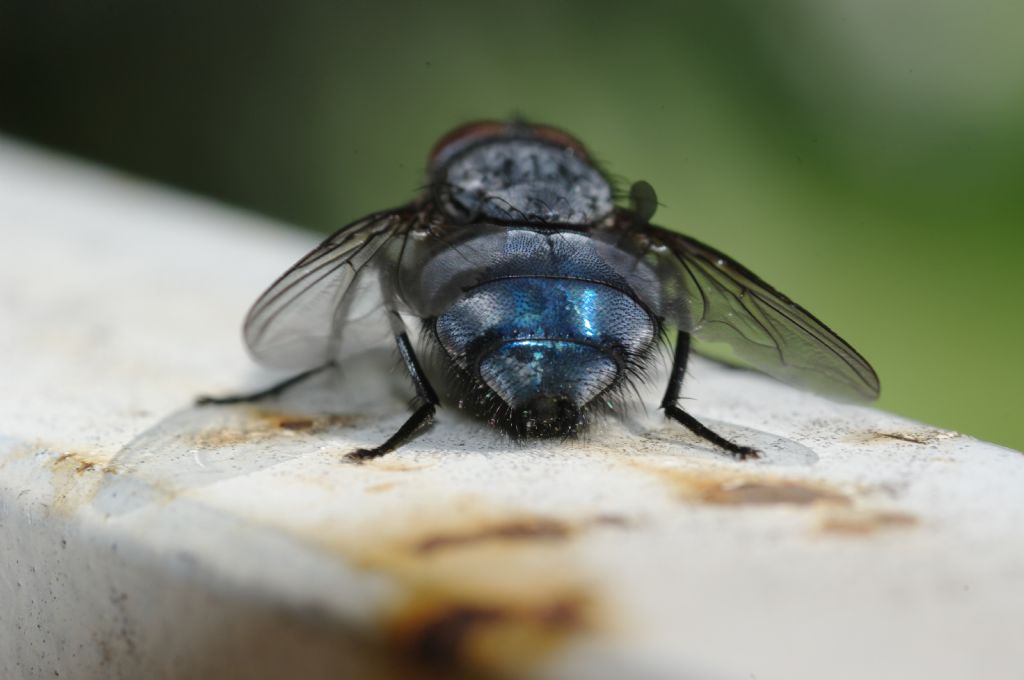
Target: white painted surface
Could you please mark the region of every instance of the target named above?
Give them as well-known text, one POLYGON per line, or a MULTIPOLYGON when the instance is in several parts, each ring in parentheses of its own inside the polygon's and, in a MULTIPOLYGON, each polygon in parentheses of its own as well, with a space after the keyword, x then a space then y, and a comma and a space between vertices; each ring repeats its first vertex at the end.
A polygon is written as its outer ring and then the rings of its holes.
POLYGON ((49 156, 7 141, 0 148, 0 678, 408 677, 425 655, 441 678, 452 668, 543 678, 1020 679, 1024 667, 1024 455, 865 408, 839 406, 753 375, 698 362, 685 389, 689 407, 728 434, 766 449, 762 462, 731 463, 652 411, 624 425, 608 423, 582 442, 510 448, 493 433, 446 410, 434 428, 396 454, 360 467, 342 462, 344 452, 381 441, 406 415, 398 397, 365 407, 332 378, 262 406, 191 408, 193 396, 267 384, 276 378, 252 368, 240 343, 238 324, 255 295, 314 242, 313 237, 116 175, 49 156))

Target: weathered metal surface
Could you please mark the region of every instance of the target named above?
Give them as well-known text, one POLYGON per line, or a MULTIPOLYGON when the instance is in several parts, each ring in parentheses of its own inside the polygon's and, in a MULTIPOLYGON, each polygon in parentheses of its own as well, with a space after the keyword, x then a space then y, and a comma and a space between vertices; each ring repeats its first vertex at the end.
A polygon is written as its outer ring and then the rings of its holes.
POLYGON ((451 673, 552 678, 1019 678, 1024 664, 1024 455, 867 408, 836 405, 746 373, 697 362, 687 386, 688 406, 726 435, 763 448, 765 459, 737 464, 652 412, 600 427, 584 441, 512 447, 495 433, 443 410, 437 426, 397 453, 360 466, 343 462, 345 452, 381 441, 405 416, 401 395, 364 404, 353 387, 373 378, 355 371, 295 390, 279 401, 253 406, 191 407, 193 396, 271 382, 250 366, 238 340, 238 321, 256 292, 312 243, 309 236, 4 142, 0 146, 0 519, 0 678, 255 677, 450 677, 451 673))

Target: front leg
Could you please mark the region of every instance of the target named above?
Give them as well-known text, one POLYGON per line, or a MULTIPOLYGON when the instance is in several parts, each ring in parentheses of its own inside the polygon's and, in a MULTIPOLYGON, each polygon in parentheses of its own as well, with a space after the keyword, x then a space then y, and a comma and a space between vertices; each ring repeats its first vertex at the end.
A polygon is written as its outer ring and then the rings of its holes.
POLYGON ((661 404, 666 416, 676 421, 700 437, 727 451, 736 459, 756 458, 760 456, 759 452, 753 448, 739 445, 728 440, 714 432, 678 406, 678 402, 682 383, 685 373, 690 351, 690 334, 679 330, 677 340, 669 383, 661 404))
POLYGON ((402 332, 396 336, 399 352, 414 384, 418 406, 411 415, 395 433, 382 444, 370 449, 358 449, 345 456, 350 461, 359 462, 380 457, 398 448, 408 441, 421 429, 431 424, 439 401, 435 392, 422 369, 406 333, 402 332))

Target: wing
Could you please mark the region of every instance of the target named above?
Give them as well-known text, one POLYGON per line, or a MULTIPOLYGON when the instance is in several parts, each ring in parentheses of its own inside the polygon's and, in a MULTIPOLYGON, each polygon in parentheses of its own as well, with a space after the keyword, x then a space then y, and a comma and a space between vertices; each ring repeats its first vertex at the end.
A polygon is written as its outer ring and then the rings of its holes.
POLYGON ((385 293, 376 270, 386 262, 387 245, 406 233, 416 214, 410 206, 391 211, 373 214, 341 228, 295 264, 264 292, 248 313, 243 332, 249 350, 257 361, 275 367, 300 370, 322 365, 371 346, 387 335, 389 326, 385 302, 385 293))
POLYGON ((726 343, 740 362, 790 384, 840 399, 860 401, 877 399, 880 389, 877 374, 862 356, 818 319, 728 256, 692 238, 651 225, 636 227, 655 243, 663 245, 661 258, 675 259, 681 284, 676 294, 686 298, 676 308, 686 310, 684 318, 669 319, 683 330, 690 330, 700 343, 726 343))

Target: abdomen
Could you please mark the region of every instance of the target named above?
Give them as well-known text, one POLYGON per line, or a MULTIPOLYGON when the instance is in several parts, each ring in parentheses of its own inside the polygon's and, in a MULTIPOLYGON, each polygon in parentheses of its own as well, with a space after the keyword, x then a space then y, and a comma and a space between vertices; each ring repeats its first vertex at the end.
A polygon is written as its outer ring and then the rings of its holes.
POLYGON ((629 371, 643 361, 656 339, 656 321, 630 293, 609 282, 568 277, 519 275, 485 281, 473 287, 436 317, 433 329, 446 356, 471 383, 477 399, 484 402, 485 411, 496 415, 494 424, 504 426, 511 434, 530 436, 565 436, 581 428, 587 408, 617 387, 629 371))

